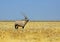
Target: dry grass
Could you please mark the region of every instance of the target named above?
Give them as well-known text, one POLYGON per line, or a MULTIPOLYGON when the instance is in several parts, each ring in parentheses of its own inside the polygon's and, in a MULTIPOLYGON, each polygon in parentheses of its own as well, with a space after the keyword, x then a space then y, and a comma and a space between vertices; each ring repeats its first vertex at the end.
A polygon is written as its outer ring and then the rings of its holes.
POLYGON ((26 25, 24 29, 20 28, 17 30, 14 28, 14 22, 0 22, 0 42, 60 42, 60 22, 30 22, 26 25))

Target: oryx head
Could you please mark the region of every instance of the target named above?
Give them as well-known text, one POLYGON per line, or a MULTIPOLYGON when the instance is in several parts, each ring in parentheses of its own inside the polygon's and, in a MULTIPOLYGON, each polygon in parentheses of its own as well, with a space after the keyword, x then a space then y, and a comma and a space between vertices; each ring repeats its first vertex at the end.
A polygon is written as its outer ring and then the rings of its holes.
POLYGON ((27 15, 23 13, 22 15, 24 16, 24 20, 28 22, 29 20, 27 16, 25 16, 27 15))

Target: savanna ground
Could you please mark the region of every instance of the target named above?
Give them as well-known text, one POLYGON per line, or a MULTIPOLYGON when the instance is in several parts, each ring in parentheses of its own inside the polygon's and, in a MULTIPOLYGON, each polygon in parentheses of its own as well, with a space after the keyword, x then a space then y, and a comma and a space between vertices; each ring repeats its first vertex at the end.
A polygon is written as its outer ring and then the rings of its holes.
POLYGON ((21 28, 21 27, 17 29, 14 28, 14 22, 0 22, 0 42, 60 42, 60 22, 28 22, 24 29, 21 28))

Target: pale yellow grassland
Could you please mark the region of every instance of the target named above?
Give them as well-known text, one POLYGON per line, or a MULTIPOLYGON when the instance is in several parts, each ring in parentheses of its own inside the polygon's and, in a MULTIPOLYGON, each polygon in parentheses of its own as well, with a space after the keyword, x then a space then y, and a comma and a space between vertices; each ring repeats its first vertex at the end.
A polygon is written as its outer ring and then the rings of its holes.
POLYGON ((25 27, 23 30, 20 26, 18 29, 16 29, 14 27, 14 22, 0 22, 0 42, 60 42, 60 22, 28 22, 25 27))

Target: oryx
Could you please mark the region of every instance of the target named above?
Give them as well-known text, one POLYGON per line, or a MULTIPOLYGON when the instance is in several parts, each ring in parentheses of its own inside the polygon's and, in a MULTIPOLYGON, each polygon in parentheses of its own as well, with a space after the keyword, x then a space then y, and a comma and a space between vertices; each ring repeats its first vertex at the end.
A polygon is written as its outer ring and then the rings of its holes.
POLYGON ((20 27, 24 28, 26 24, 27 24, 29 20, 27 16, 26 15, 22 15, 24 16, 24 20, 21 20, 17 21, 19 20, 15 21, 15 29, 19 29, 17 28, 20 27))

